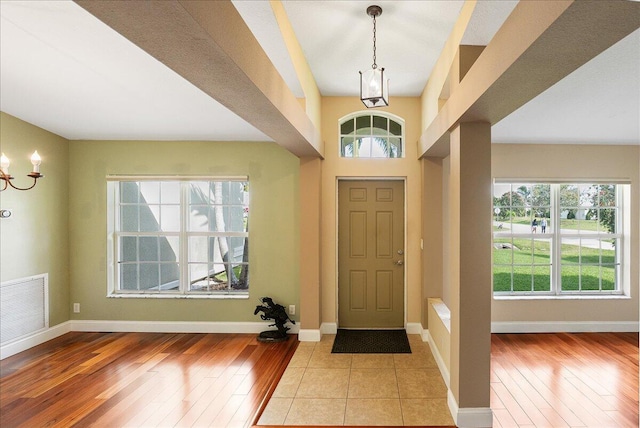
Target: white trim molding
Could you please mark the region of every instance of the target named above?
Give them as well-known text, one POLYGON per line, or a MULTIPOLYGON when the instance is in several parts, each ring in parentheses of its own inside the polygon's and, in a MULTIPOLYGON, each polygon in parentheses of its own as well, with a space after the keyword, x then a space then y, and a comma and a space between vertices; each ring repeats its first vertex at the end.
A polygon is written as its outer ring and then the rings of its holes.
MULTIPOLYGON (((270 330, 268 322, 193 322, 171 321, 126 321, 104 320, 75 320, 71 322, 72 324, 72 331, 93 332, 144 332, 167 333, 259 333, 265 330, 270 330)), ((294 325, 290 328, 289 333, 295 334, 299 332, 299 325, 294 325)))
POLYGON ((322 335, 320 329, 300 329, 298 333, 298 340, 302 342, 320 342, 322 335))
POLYGON ((493 411, 489 408, 459 408, 456 400, 450 389, 448 392, 448 405, 452 416, 458 428, 487 428, 493 426, 493 411))
MULTIPOLYGON (((0 360, 9 357, 67 333, 74 331, 85 332, 143 332, 166 333, 234 333, 257 334, 262 331, 271 329, 268 322, 200 322, 128 321, 102 320, 70 320, 24 338, 6 344, 0 347, 0 360)), ((299 325, 292 325, 288 332, 292 334, 300 334, 299 325)))
POLYGON ((407 322, 406 325, 405 329, 407 334, 420 334, 421 336, 423 329, 421 323, 411 323, 407 322))
POLYGON ((592 332, 639 332, 639 325, 638 321, 560 321, 542 321, 518 322, 491 322, 491 333, 573 333, 592 332))
POLYGON ((21 338, 0 347, 0 360, 1 360, 31 348, 70 332, 73 331, 70 320, 49 328, 37 332, 29 336, 21 338))
MULTIPOLYGON (((319 341, 324 334, 337 334, 337 323, 328 323, 326 322, 321 324, 320 330, 308 329, 300 329, 298 335, 300 341, 310 341, 314 342, 319 341)), ((405 329, 408 334, 416 334, 421 335, 423 341, 427 341, 424 335, 425 331, 420 323, 407 323, 405 329)))
POLYGON ((432 353, 440 371, 442 377, 448 389, 450 389, 450 374, 448 369, 437 347, 433 342, 429 333, 429 330, 424 330, 423 337, 425 337, 426 335, 426 340, 423 338, 423 341, 426 341, 428 342, 431 352, 432 353))
POLYGON ((421 338, 423 342, 430 342, 431 338, 429 332, 429 330, 427 329, 422 328, 421 334, 421 338))
POLYGON ((320 329, 321 335, 328 334, 337 334, 337 323, 326 323, 326 322, 321 324, 321 328, 320 329))

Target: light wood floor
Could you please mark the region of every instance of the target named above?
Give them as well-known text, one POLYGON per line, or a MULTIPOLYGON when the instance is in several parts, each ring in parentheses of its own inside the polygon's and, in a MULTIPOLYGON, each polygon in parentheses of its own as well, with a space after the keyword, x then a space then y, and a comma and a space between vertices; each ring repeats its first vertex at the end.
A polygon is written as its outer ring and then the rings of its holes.
MULTIPOLYGON (((298 343, 293 339, 281 344, 261 344, 251 335, 120 333, 71 333, 11 357, 0 362, 0 427, 87 426, 119 427, 156 426, 249 426, 256 420, 295 350, 298 343)), ((638 427, 638 334, 604 334, 492 335, 491 406, 494 412, 494 427, 502 427, 638 427)))

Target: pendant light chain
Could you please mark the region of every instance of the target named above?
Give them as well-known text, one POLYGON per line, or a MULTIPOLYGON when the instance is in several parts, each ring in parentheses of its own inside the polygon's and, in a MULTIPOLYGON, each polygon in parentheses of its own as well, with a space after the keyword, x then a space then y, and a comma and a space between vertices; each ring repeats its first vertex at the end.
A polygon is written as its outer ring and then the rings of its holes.
POLYGON ((374 13, 373 18, 373 63, 372 67, 373 69, 377 69, 376 58, 376 16, 374 13))

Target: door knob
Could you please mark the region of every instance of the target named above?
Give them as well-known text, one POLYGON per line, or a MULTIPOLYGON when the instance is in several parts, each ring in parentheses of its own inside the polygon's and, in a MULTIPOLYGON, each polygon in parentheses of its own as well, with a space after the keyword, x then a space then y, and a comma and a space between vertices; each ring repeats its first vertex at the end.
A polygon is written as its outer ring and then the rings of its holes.
POLYGON ((397 265, 399 266, 402 266, 404 264, 403 260, 399 260, 393 263, 397 265))

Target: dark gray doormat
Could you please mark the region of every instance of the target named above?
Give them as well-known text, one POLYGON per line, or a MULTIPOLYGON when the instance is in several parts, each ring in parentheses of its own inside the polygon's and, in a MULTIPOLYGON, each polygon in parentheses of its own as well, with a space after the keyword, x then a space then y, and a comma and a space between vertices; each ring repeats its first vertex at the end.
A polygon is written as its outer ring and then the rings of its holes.
POLYGON ((409 343, 405 330, 358 330, 338 329, 332 349, 332 353, 411 353, 411 349, 409 343))

